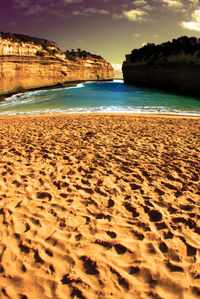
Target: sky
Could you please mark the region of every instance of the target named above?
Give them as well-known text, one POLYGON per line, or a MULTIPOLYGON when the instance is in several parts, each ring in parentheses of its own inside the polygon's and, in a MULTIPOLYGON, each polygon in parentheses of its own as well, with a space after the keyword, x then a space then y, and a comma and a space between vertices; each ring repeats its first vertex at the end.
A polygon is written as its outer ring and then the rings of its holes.
POLYGON ((80 48, 89 52, 100 55, 113 65, 116 70, 121 68, 121 64, 125 59, 125 55, 130 53, 133 49, 138 48, 147 43, 153 43, 158 44, 184 35, 200 37, 200 0, 1 0, 0 7, 0 31, 24 34, 49 40, 56 42, 57 46, 63 51, 80 48))

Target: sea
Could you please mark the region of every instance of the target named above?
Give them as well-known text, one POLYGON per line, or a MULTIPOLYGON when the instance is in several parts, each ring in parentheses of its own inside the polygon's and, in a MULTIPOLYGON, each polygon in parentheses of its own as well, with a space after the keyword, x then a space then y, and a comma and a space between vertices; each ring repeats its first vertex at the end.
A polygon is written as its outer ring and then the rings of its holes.
POLYGON ((59 88, 43 90, 31 91, 14 95, 5 99, 6 100, 0 103, 0 115, 10 115, 59 112, 64 113, 133 113, 160 114, 191 115, 200 116, 200 99, 194 97, 174 94, 176 93, 163 92, 156 89, 132 86, 124 84, 123 80, 113 80, 115 81, 101 82, 89 82, 81 83, 63 88, 59 88))

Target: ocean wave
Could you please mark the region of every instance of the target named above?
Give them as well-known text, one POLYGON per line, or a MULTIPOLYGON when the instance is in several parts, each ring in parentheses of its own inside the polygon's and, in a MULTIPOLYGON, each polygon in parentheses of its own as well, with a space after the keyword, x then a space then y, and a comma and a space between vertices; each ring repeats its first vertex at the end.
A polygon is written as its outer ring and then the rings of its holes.
POLYGON ((131 107, 121 107, 111 106, 107 107, 105 106, 101 106, 99 107, 89 107, 85 108, 81 107, 79 108, 59 109, 61 108, 55 109, 49 109, 30 111, 21 111, 17 112, 17 111, 14 112, 8 111, 0 113, 0 115, 17 115, 32 114, 53 113, 64 113, 71 114, 84 113, 82 114, 89 113, 117 113, 132 114, 136 113, 137 114, 164 114, 190 116, 188 115, 195 116, 200 116, 200 112, 194 111, 187 111, 171 109, 167 109, 164 107, 139 107, 135 108, 131 107))
POLYGON ((124 81, 121 79, 116 79, 111 82, 113 83, 122 83, 123 85, 124 81))
POLYGON ((61 88, 48 89, 32 91, 28 92, 20 93, 13 95, 12 96, 5 99, 5 101, 0 103, 0 107, 4 107, 5 106, 9 103, 18 104, 24 103, 24 100, 29 101, 35 96, 39 96, 45 94, 45 93, 50 94, 53 92, 58 91, 62 91, 70 89, 83 88, 85 84, 81 83, 76 84, 78 85, 72 86, 61 88), (32 98, 29 100, 27 99, 32 98))

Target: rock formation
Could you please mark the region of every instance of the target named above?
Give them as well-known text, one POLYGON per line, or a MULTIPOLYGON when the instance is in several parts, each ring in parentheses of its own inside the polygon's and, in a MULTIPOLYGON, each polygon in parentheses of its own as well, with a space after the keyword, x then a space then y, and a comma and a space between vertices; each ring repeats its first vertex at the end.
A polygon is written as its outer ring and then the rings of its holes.
POLYGON ((56 45, 55 43, 42 39, 35 38, 23 35, 6 33, 0 33, 0 95, 6 95, 26 90, 52 86, 74 81, 103 80, 113 80, 114 74, 112 66, 101 57, 81 50, 63 53, 56 45))
POLYGON ((130 55, 126 55, 126 61, 124 61, 122 68, 124 80, 126 84, 142 85, 148 87, 154 87, 176 92, 200 96, 200 87, 199 83, 200 73, 200 39, 193 37, 189 37, 184 36, 169 42, 167 42, 159 45, 149 44, 139 49, 133 50, 130 55))

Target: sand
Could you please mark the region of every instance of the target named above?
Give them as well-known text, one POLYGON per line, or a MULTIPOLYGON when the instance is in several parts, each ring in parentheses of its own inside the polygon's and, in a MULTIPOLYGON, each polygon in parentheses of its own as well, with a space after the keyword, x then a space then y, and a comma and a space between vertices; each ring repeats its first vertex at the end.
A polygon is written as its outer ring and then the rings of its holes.
POLYGON ((14 117, 0 117, 0 294, 0 298, 82 298, 196 298, 200 296, 200 118, 129 115, 49 115, 14 117))

